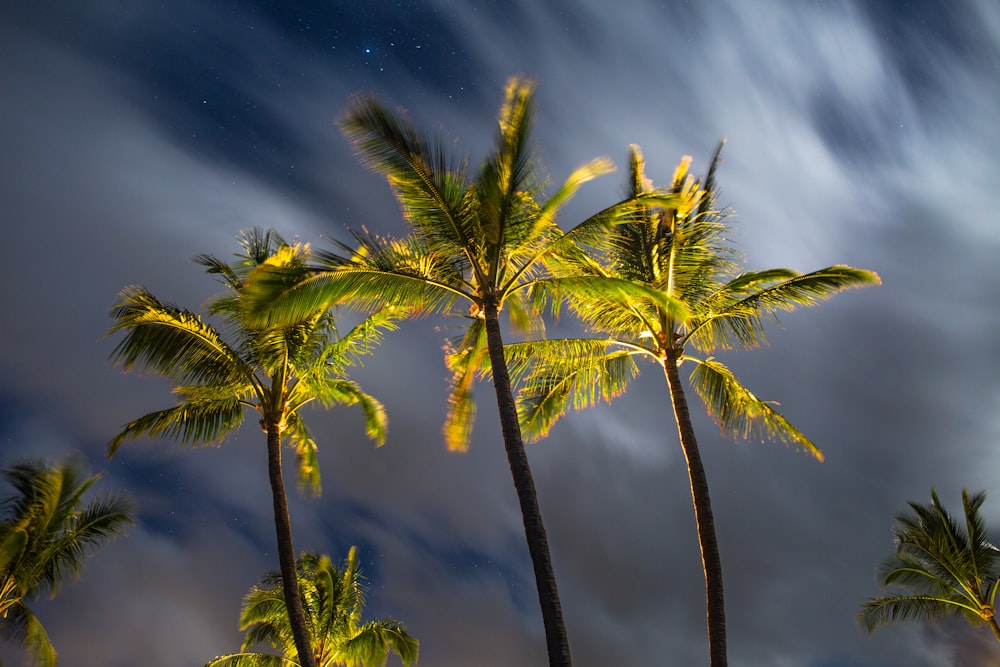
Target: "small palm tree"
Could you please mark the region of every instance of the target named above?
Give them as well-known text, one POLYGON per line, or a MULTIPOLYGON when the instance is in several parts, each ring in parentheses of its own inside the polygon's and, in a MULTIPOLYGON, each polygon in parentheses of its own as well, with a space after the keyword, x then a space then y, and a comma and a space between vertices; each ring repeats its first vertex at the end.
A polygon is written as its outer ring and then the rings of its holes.
POLYGON ((209 273, 220 275, 229 292, 209 304, 209 313, 222 319, 218 330, 195 314, 158 299, 141 286, 125 287, 110 314, 116 320, 108 334, 124 331, 126 335, 112 353, 112 362, 126 370, 145 369, 166 377, 175 384, 176 406, 147 414, 127 424, 107 445, 111 457, 126 439, 165 436, 194 447, 218 443, 241 426, 248 409, 256 412, 266 437, 268 465, 273 502, 278 552, 286 597, 303 667, 313 667, 307 628, 296 588, 294 549, 282 471, 281 446, 286 439, 296 450, 300 486, 319 494, 320 483, 316 444, 300 413, 311 403, 359 405, 365 416, 368 435, 382 444, 386 430, 386 416, 382 405, 346 376, 346 369, 379 342, 382 330, 393 328, 393 318, 385 312, 373 315, 339 339, 332 315, 326 310, 309 313, 296 323, 265 329, 251 327, 243 317, 242 297, 247 274, 265 262, 282 267, 290 276, 303 274, 308 248, 288 246, 275 232, 252 229, 239 236, 243 252, 232 265, 205 254, 195 258, 209 273))
POLYGON ((954 614, 965 618, 975 625, 987 624, 1000 642, 1000 627, 997 622, 995 601, 1000 584, 1000 550, 990 540, 979 511, 985 499, 985 491, 970 496, 967 490, 962 491, 963 516, 956 521, 942 506, 936 492, 932 489, 930 506, 909 501, 912 512, 894 517, 897 523, 893 530, 896 552, 879 566, 878 577, 883 587, 895 587, 903 591, 867 600, 859 612, 858 621, 870 634, 880 626, 912 620, 935 620, 954 614))
POLYGON ((16 492, 0 501, 0 634, 17 642, 25 648, 32 663, 39 667, 50 667, 56 663, 56 652, 40 622, 28 605, 28 601, 44 593, 54 597, 67 576, 79 577, 86 558, 100 550, 133 523, 134 502, 125 494, 109 495, 85 502, 83 498, 101 475, 86 476, 79 465, 73 462, 51 463, 39 461, 26 461, 9 466, 1 473, 16 492))
MULTIPOLYGON (((636 360, 646 358, 664 373, 682 449, 686 459, 705 576, 708 631, 712 667, 727 665, 722 570, 706 476, 679 373, 682 363, 693 365, 690 383, 724 431, 740 436, 759 435, 794 443, 820 459, 819 449, 771 406, 742 385, 730 370, 710 354, 715 350, 757 346, 765 340, 763 326, 779 312, 814 305, 841 290, 879 282, 875 273, 839 265, 804 274, 788 269, 741 272, 727 232, 724 213, 715 208, 715 175, 722 147, 721 142, 702 183, 688 173, 690 158, 682 159, 664 196, 674 196, 672 203, 639 207, 627 221, 615 227, 609 251, 598 255, 603 261, 580 254, 563 269, 571 272, 560 285, 570 286, 582 281, 593 289, 573 292, 568 305, 595 337, 530 341, 506 346, 506 352, 515 381, 520 383, 519 408, 522 426, 530 438, 542 438, 567 410, 585 408, 621 395, 640 370, 636 360)), ((630 197, 657 192, 645 175, 642 153, 633 145, 630 157, 630 197)))
MULTIPOLYGON (((385 665, 389 654, 394 652, 406 666, 418 664, 419 641, 409 635, 402 623, 390 618, 377 621, 362 622, 365 592, 356 547, 352 547, 341 568, 334 566, 328 556, 307 552, 300 555, 298 566, 298 582, 312 638, 313 655, 319 667, 381 667, 385 665)), ((298 665, 288 614, 281 591, 281 581, 279 572, 271 571, 244 597, 239 628, 247 633, 240 652, 218 657, 209 662, 205 667, 260 667, 298 665), (282 656, 249 651, 255 646, 264 644, 280 649, 282 656)))
MULTIPOLYGON (((559 189, 541 203, 541 177, 530 139, 533 112, 534 84, 516 77, 508 82, 493 153, 471 179, 467 174, 465 162, 449 160, 443 140, 428 140, 405 118, 368 97, 357 98, 340 125, 368 166, 388 179, 412 233, 398 241, 356 232, 357 248, 340 245, 339 252, 326 253, 324 265, 305 281, 289 279, 269 266, 251 276, 250 293, 256 292, 257 314, 266 321, 293 320, 312 310, 347 301, 362 309, 401 305, 419 314, 442 311, 460 317, 466 325, 464 335, 450 340, 446 360, 452 376, 445 436, 449 449, 467 449, 475 415, 473 384, 491 367, 505 450, 521 511, 543 619, 550 665, 570 665, 570 652, 545 530, 517 416, 517 411, 503 350, 500 313, 506 311, 515 325, 528 331, 542 326, 536 312, 548 291, 547 277, 581 252, 577 244, 599 244, 613 221, 633 204, 624 202, 598 213, 564 233, 554 221, 558 212, 584 183, 613 168, 602 158, 578 168, 559 189)), ((561 286, 563 290, 586 290, 590 287, 583 281, 561 286)))

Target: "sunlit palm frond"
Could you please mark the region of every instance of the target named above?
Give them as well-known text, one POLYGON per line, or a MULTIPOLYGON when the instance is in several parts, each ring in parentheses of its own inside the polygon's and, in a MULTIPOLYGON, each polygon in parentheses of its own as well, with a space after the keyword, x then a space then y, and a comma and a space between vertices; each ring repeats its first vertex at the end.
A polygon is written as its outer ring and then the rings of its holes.
POLYGON ((517 343, 505 346, 505 352, 512 377, 519 388, 518 410, 522 428, 527 438, 537 440, 547 435, 558 419, 571 409, 579 410, 591 407, 601 402, 610 403, 612 399, 624 393, 630 381, 638 375, 638 369, 634 356, 649 354, 647 350, 615 340, 581 339, 558 339, 517 343))
POLYGON ((337 662, 332 664, 343 664, 349 667, 384 667, 391 652, 399 657, 402 664, 408 666, 417 664, 419 653, 419 641, 409 635, 402 623, 390 618, 366 623, 359 627, 355 635, 345 641, 339 646, 336 656, 337 662))
POLYGON ((318 368, 320 363, 333 373, 343 373, 346 365, 360 365, 363 357, 372 353, 376 347, 383 342, 384 334, 398 329, 398 321, 409 314, 404 306, 389 306, 369 315, 338 339, 323 346, 321 352, 313 356, 318 368))
POLYGON ((110 310, 115 322, 109 329, 108 334, 125 331, 126 335, 111 353, 111 362, 127 371, 135 369, 147 369, 182 383, 227 383, 242 379, 251 382, 237 354, 226 343, 215 329, 205 323, 196 315, 167 303, 162 303, 144 288, 132 285, 122 290, 118 301, 110 310))
POLYGON ((819 460, 823 460, 823 454, 813 443, 773 407, 773 403, 762 401, 737 380, 734 374, 724 365, 712 358, 702 360, 684 357, 696 364, 689 378, 692 387, 706 405, 710 415, 719 425, 723 432, 744 438, 752 437, 775 440, 796 445, 819 460))
POLYGON ((371 97, 358 97, 353 100, 347 113, 340 122, 341 129, 368 167, 386 177, 402 207, 404 215, 417 235, 423 239, 436 251, 463 254, 470 267, 481 275, 474 252, 477 220, 470 212, 468 185, 464 173, 464 165, 449 163, 442 139, 422 137, 402 114, 394 114, 371 97))
POLYGON ((228 434, 240 426, 244 419, 244 406, 235 396, 226 399, 211 401, 184 401, 173 407, 149 413, 126 424, 122 429, 107 445, 108 456, 113 456, 124 441, 146 436, 155 438, 160 437, 172 439, 189 446, 203 446, 217 443, 228 434))
POLYGON ((304 421, 297 412, 291 412, 286 418, 286 427, 283 434, 289 441, 296 454, 298 487, 300 491, 307 491, 314 497, 320 497, 322 490, 321 479, 318 458, 318 447, 310 430, 304 421))
POLYGON ((482 319, 472 319, 464 335, 460 339, 452 341, 445 347, 445 362, 451 374, 448 398, 448 409, 443 429, 447 447, 453 451, 467 451, 475 420, 476 408, 473 392, 473 386, 476 379, 483 376, 489 365, 485 323, 482 319))
POLYGON ((568 278, 560 278, 544 281, 545 288, 557 297, 569 300, 574 311, 587 326, 599 331, 610 331, 609 323, 595 317, 594 313, 601 313, 617 320, 618 316, 608 312, 614 310, 634 314, 651 311, 681 322, 686 320, 690 313, 684 302, 658 289, 633 281, 610 276, 579 276, 568 278))
POLYGON ((789 269, 776 269, 740 274, 703 302, 693 308, 697 314, 687 337, 699 350, 728 349, 737 344, 743 347, 753 347, 765 341, 763 325, 765 321, 774 321, 779 311, 792 311, 799 307, 815 306, 843 290, 881 283, 879 277, 873 272, 842 265, 836 265, 801 275, 789 269))
POLYGON ((270 654, 247 652, 243 652, 219 656, 207 663, 204 667, 299 667, 299 663, 292 659, 270 654))

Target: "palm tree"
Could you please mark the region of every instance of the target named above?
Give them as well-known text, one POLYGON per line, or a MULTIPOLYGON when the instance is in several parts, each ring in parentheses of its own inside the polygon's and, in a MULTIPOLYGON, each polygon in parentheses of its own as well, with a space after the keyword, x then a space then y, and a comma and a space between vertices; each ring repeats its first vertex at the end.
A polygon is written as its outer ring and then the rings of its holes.
POLYGON ((880 565, 878 576, 883 587, 896 586, 904 591, 869 599, 860 610, 857 621, 871 633, 878 627, 899 621, 940 619, 952 613, 965 618, 975 625, 986 623, 1000 642, 1000 627, 997 622, 995 601, 1000 584, 1000 550, 990 541, 979 510, 985 499, 985 491, 970 496, 967 490, 962 491, 963 516, 958 522, 942 506, 936 492, 932 489, 932 503, 924 506, 910 500, 911 513, 894 517, 897 524, 893 530, 896 552, 880 565))
POLYGON ((33 664, 39 667, 49 667, 56 664, 56 652, 40 622, 28 605, 28 601, 44 593, 54 598, 67 576, 79 577, 86 558, 100 550, 133 523, 134 502, 125 494, 109 495, 85 502, 83 498, 101 475, 86 476, 78 464, 68 461, 53 464, 41 461, 25 461, 10 466, 1 473, 15 492, 0 501, 0 634, 21 644, 27 651, 33 664))
MULTIPOLYGON (((356 547, 352 547, 341 568, 335 567, 328 556, 305 552, 300 555, 298 566, 298 580, 312 639, 313 653, 318 667, 384 667, 391 652, 397 654, 404 665, 416 665, 419 652, 419 641, 410 636, 402 623, 390 618, 362 623, 361 616, 365 601, 364 578, 359 567, 356 547)), ((239 628, 247 633, 240 652, 215 658, 205 667, 276 667, 299 665, 284 598, 281 593, 281 574, 272 570, 244 597, 239 628), (282 656, 249 651, 253 646, 266 644, 281 650, 282 656)))
MULTIPOLYGON (((820 451, 769 404, 756 397, 718 360, 708 354, 718 349, 751 348, 764 342, 763 325, 781 312, 812 305, 844 289, 879 282, 875 273, 838 265, 803 275, 789 269, 740 272, 728 237, 724 213, 716 209, 714 180, 722 146, 721 142, 703 183, 688 174, 689 158, 684 158, 675 171, 669 190, 680 203, 645 207, 616 228, 610 250, 597 256, 607 260, 588 259, 571 268, 575 274, 593 278, 595 286, 606 280, 629 282, 651 294, 622 299, 616 281, 613 294, 577 292, 569 301, 570 308, 596 337, 531 341, 508 346, 506 351, 513 377, 523 387, 518 402, 523 427, 530 438, 542 438, 569 408, 581 409, 620 395, 638 372, 637 358, 647 358, 663 370, 687 466, 706 581, 707 621, 712 667, 727 665, 722 570, 707 481, 678 368, 684 362, 693 364, 690 383, 724 431, 740 436, 759 435, 794 443, 820 459, 820 451)), ((632 146, 628 189, 633 197, 655 190, 644 174, 642 153, 632 146)))
MULTIPOLYGON (((541 177, 529 138, 533 114, 534 84, 514 77, 507 84, 493 152, 472 179, 466 173, 466 162, 449 159, 443 139, 427 139, 400 113, 394 113, 370 97, 356 97, 340 126, 368 167, 387 178, 412 233, 403 239, 391 239, 355 231, 356 249, 338 243, 338 251, 325 253, 325 265, 306 281, 289 280, 270 266, 250 278, 258 318, 296 318, 317 308, 347 301, 362 309, 404 304, 418 314, 442 312, 460 315, 467 324, 464 335, 450 341, 445 360, 452 374, 445 437, 450 450, 466 450, 475 414, 472 386, 491 367, 504 444, 522 516, 542 613, 550 665, 570 665, 570 652, 548 546, 532 475, 524 448, 505 358, 499 317, 504 308, 515 325, 528 330, 542 325, 536 311, 546 295, 546 278, 557 267, 581 252, 576 242, 597 244, 629 202, 601 211, 565 233, 556 225, 555 216, 582 184, 613 169, 606 159, 597 159, 575 170, 563 185, 541 203, 541 177), (466 308, 452 310, 458 301, 466 308)), ((561 288, 587 290, 586 283, 561 288)))
POLYGON ((297 323, 265 329, 251 327, 242 316, 243 283, 250 270, 267 262, 283 268, 290 275, 304 270, 308 248, 288 246, 275 232, 253 229, 239 236, 243 252, 232 265, 205 254, 195 258, 210 273, 219 275, 229 292, 209 304, 209 313, 222 319, 218 330, 195 314, 158 299, 141 286, 123 288, 110 313, 115 321, 108 333, 127 332, 112 354, 112 362, 125 370, 146 369, 172 380, 177 401, 176 406, 147 414, 127 424, 107 445, 111 457, 126 439, 165 436, 194 447, 218 443, 241 426, 248 408, 256 412, 266 437, 269 477, 272 493, 279 560, 293 629, 302 667, 314 667, 304 615, 296 589, 295 556, 281 464, 281 444, 287 439, 297 454, 300 486, 319 494, 320 483, 316 444, 300 413, 310 403, 359 405, 364 413, 368 435, 383 444, 387 420, 382 405, 346 376, 346 368, 379 341, 382 330, 394 328, 392 315, 383 312, 373 315, 339 339, 332 315, 326 310, 309 313, 297 323))

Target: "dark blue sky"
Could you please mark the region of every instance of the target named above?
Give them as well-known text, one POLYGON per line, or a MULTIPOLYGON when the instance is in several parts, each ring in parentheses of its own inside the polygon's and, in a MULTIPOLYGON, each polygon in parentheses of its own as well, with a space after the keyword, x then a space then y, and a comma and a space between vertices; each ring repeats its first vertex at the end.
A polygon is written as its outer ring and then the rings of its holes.
MULTIPOLYGON (((195 665, 239 646, 239 600, 262 572, 276 566, 263 441, 251 428, 217 448, 189 451, 161 443, 135 442, 108 463, 103 445, 128 419, 170 403, 167 385, 159 379, 122 375, 108 367, 107 310, 122 286, 140 282, 162 298, 198 308, 218 287, 189 259, 202 252, 228 257, 240 229, 260 225, 317 245, 355 225, 397 234, 403 226, 386 184, 361 168, 334 124, 354 92, 369 91, 407 110, 423 127, 443 130, 475 165, 490 144, 505 79, 521 72, 538 80, 537 143, 554 184, 583 162, 607 154, 622 168, 629 143, 641 144, 654 182, 665 183, 682 154, 701 172, 720 136, 729 138, 719 182, 749 266, 811 269, 840 262, 877 270, 885 283, 784 318, 769 347, 724 358, 760 397, 781 401, 783 413, 826 452, 824 464, 778 445, 728 441, 704 417, 697 422, 715 506, 726 581, 732 666, 929 667, 988 665, 992 640, 953 626, 888 628, 870 638, 853 623, 858 604, 876 592, 874 565, 891 551, 890 516, 937 488, 946 504, 957 505, 961 488, 987 489, 986 516, 1000 529, 1000 382, 1000 288, 998 231, 1000 11, 993 2, 622 2, 196 2, 15 3, 0 16, 0 195, 6 254, 0 269, 2 463, 27 455, 83 454, 109 489, 129 489, 141 502, 140 524, 89 564, 82 580, 37 608, 66 666, 195 665)), ((372 584, 370 615, 395 615, 422 641, 422 665, 493 667, 544 664, 544 645, 523 534, 487 386, 471 452, 451 455, 442 442, 446 381, 440 348, 450 332, 434 319, 405 323, 356 375, 388 408, 391 436, 380 450, 363 438, 359 415, 346 408, 308 415, 320 443, 324 497, 291 496, 296 546, 342 556, 357 543, 372 584)), ((628 394, 609 407, 570 416, 530 452, 576 663, 581 666, 706 663, 703 587, 687 482, 662 380, 651 365, 628 394)), ((620 172, 588 184, 561 218, 565 226, 616 198, 624 178, 620 172)), ((16 650, 0 643, 0 656, 15 663, 16 650)))

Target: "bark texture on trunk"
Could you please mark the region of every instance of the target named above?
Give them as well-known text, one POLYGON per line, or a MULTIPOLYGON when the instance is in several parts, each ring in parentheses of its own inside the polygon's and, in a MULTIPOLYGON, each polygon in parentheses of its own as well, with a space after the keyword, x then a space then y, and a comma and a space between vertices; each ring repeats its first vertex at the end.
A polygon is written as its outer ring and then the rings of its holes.
POLYGON ((690 416, 677 365, 678 351, 670 349, 667 353, 663 363, 682 449, 686 460, 701 552, 706 586, 706 600, 708 639, 711 667, 727 667, 727 648, 722 567, 710 499, 708 483, 690 416))
POLYGON ((550 667, 570 667, 571 661, 568 638, 563 618, 545 530, 540 511, 535 487, 525 451, 506 361, 498 317, 499 309, 496 299, 486 299, 484 306, 485 326, 504 444, 522 515, 529 553, 532 561, 545 632, 550 667))
POLYGON ((278 423, 268 422, 266 426, 269 477, 273 501, 277 546, 284 599, 301 667, 317 667, 298 587, 295 553, 293 545, 290 519, 282 472, 281 449, 281 438, 278 423))

